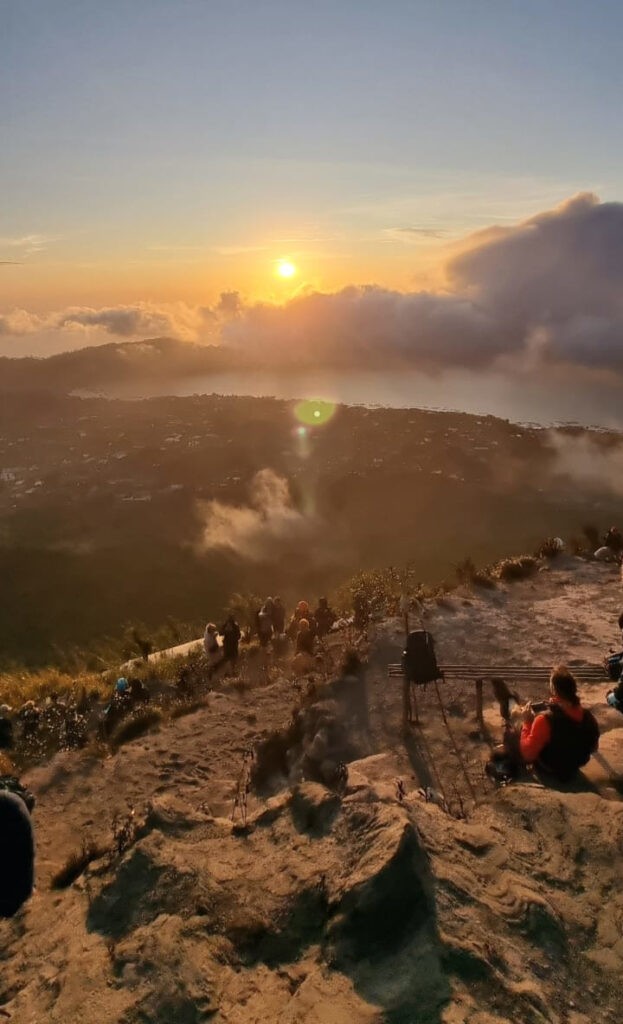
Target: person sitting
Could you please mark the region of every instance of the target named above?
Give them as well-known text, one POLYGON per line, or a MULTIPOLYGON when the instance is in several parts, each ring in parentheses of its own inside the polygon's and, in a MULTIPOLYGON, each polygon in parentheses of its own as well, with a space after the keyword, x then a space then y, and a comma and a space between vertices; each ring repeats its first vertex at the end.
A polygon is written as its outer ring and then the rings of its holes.
POLYGON ((616 553, 622 552, 623 547, 623 537, 618 527, 612 526, 607 533, 604 539, 604 545, 616 553))
POLYGON ((318 606, 314 614, 316 625, 317 636, 321 638, 327 635, 330 631, 336 620, 336 614, 330 607, 326 597, 320 597, 318 606))
POLYGON ((520 759, 527 764, 533 764, 562 781, 569 781, 581 767, 587 764, 591 755, 597 751, 599 740, 599 727, 592 713, 582 707, 577 692, 577 682, 565 665, 559 665, 553 669, 550 679, 551 698, 543 710, 536 713, 532 705, 527 705, 523 713, 523 724, 518 740, 520 759))
POLYGON ((2 840, 0 847, 0 918, 12 918, 30 897, 34 886, 34 867, 35 849, 33 829, 30 816, 34 801, 31 793, 11 774, 4 774, 5 766, 2 758, 0 765, 0 833, 2 840))
POLYGON ((132 705, 135 707, 141 704, 146 704, 150 702, 150 691, 143 681, 137 677, 132 677, 128 680, 129 692, 132 705))

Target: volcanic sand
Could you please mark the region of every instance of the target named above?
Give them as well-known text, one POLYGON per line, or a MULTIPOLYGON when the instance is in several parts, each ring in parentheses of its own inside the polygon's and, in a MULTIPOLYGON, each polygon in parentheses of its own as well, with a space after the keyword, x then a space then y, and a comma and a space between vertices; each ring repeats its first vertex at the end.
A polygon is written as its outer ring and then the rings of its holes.
MULTIPOLYGON (((17 1024, 199 1024, 205 1020, 222 1024, 352 1024, 383 1021, 389 1024, 581 1024, 621 1021, 619 983, 623 964, 623 806, 619 800, 623 765, 623 717, 603 704, 607 685, 582 688, 583 702, 594 709, 602 730, 600 752, 574 786, 554 788, 533 777, 498 790, 482 772, 490 748, 475 726, 473 692, 457 683, 442 687, 450 727, 463 757, 458 762, 431 688, 421 699, 422 727, 402 736, 400 681, 387 679, 387 664, 399 658, 403 631, 395 619, 372 628, 368 681, 369 727, 357 735, 358 754, 342 798, 317 783, 274 778, 271 797, 249 796, 249 826, 229 820, 246 750, 287 724, 299 695, 285 678, 263 687, 210 695, 204 708, 128 745, 104 760, 88 753, 65 753, 30 771, 25 780, 36 794, 37 892, 14 921, 0 923, 0 1013, 17 1024), (86 837, 110 847, 112 817, 128 818, 132 808, 134 824, 128 848, 118 856, 99 858, 66 890, 52 891, 50 880, 86 837), (451 814, 438 806, 444 790, 451 814)), ((443 662, 545 664, 563 660, 574 666, 598 662, 616 638, 621 589, 615 568, 562 558, 531 579, 485 592, 460 591, 425 616, 443 662)), ((500 738, 499 713, 487 691, 486 724, 490 743, 500 738)), ((349 707, 332 702, 333 712, 348 719, 349 707)))

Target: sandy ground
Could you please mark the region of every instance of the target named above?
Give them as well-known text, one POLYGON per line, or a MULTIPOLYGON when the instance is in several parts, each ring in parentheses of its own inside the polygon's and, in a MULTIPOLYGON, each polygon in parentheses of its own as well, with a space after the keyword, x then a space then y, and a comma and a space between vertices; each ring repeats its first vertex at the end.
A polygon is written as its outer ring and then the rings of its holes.
MULTIPOLYGON (((469 781, 450 744, 432 691, 423 698, 422 728, 402 737, 400 681, 387 679, 386 666, 398 656, 403 636, 397 621, 375 626, 368 680, 370 726, 357 737, 358 760, 350 764, 347 789, 341 797, 312 782, 290 785, 275 780, 273 797, 249 796, 249 827, 229 820, 245 751, 288 722, 299 695, 286 680, 250 690, 211 695, 206 707, 126 746, 104 761, 83 753, 62 754, 25 778, 37 796, 38 886, 33 899, 14 921, 0 923, 0 1015, 18 1024, 197 1024, 207 1020, 223 1024, 355 1024, 368 1021, 392 1024, 582 1024, 621 1021, 619 980, 623 964, 623 807, 619 798, 623 772, 622 717, 604 705, 606 685, 583 688, 583 701, 594 709, 602 729, 601 750, 575 786, 552 789, 531 778, 500 790, 488 782, 482 770, 489 748, 475 728, 473 693, 458 684, 448 684, 443 696, 469 781), (110 847, 114 815, 124 819, 134 814, 127 850, 97 861, 66 890, 51 891, 50 879, 87 837, 110 847), (451 815, 420 795, 424 786, 447 791, 451 815)), ((426 615, 442 662, 596 663, 615 639, 622 594, 614 568, 568 559, 524 582, 482 593, 457 593, 446 606, 426 615)), ((499 712, 491 701, 485 714, 491 742, 500 736, 499 712)))

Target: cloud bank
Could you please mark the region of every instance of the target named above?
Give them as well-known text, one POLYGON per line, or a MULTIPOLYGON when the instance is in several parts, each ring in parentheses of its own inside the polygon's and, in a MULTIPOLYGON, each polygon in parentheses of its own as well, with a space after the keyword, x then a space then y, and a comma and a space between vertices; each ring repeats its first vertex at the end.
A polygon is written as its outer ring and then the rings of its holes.
POLYGON ((81 334, 127 339, 158 335, 227 346, 268 366, 288 364, 375 367, 398 363, 433 372, 451 368, 531 369, 555 364, 623 374, 623 203, 602 201, 586 192, 512 227, 493 227, 468 237, 448 255, 445 266, 445 291, 400 292, 376 286, 350 287, 332 295, 315 292, 299 295, 284 305, 244 304, 236 293, 227 293, 214 307, 164 306, 148 303, 95 309, 77 307, 40 317, 21 309, 0 316, 0 336, 17 339, 43 332, 75 337, 81 334))

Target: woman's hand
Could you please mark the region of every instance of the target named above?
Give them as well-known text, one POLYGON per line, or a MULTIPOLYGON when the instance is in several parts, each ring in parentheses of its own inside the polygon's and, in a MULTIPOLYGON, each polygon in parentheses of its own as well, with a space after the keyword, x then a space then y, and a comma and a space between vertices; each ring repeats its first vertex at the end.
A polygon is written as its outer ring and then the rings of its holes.
POLYGON ((522 719, 525 724, 531 724, 534 720, 535 716, 534 712, 530 703, 529 703, 524 706, 522 713, 522 719))

